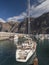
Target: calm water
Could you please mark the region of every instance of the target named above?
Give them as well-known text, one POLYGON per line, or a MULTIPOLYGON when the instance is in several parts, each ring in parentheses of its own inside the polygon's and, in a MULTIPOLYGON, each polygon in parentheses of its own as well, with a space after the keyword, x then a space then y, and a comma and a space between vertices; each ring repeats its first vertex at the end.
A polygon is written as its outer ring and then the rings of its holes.
MULTIPOLYGON (((15 46, 13 41, 5 40, 7 41, 0 41, 0 65, 29 65, 26 63, 20 63, 16 62, 15 57, 16 46, 15 46)), ((43 40, 45 41, 37 41, 37 56, 39 61, 39 65, 49 65, 49 41, 47 40, 43 40)))

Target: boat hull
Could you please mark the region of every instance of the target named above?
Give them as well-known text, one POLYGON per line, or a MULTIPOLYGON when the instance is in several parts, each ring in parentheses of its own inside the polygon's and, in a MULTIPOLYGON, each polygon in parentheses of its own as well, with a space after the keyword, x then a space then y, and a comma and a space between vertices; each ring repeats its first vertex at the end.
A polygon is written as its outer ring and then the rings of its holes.
POLYGON ((28 54, 26 58, 24 59, 20 59, 19 57, 19 53, 20 49, 19 49, 17 50, 16 51, 16 61, 21 62, 27 62, 35 52, 35 50, 25 50, 28 51, 28 54))

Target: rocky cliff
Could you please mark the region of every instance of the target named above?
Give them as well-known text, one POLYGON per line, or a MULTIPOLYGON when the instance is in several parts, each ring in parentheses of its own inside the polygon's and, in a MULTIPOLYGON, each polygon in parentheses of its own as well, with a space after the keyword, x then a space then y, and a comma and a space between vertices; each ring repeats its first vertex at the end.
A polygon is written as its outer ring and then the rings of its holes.
MULTIPOLYGON (((37 18, 30 18, 30 33, 34 34, 38 33, 39 34, 44 34, 42 33, 47 34, 49 34, 49 13, 45 13, 47 14, 44 14, 37 18)), ((27 33, 27 28, 28 30, 27 26, 28 26, 27 22, 28 22, 26 17, 26 20, 20 23, 19 27, 19 31, 24 32, 22 33, 27 33)))

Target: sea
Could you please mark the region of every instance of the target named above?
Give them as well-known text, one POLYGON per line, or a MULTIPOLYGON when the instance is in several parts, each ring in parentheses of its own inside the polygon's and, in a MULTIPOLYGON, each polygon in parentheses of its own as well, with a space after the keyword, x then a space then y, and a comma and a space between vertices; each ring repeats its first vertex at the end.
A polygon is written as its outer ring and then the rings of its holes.
MULTIPOLYGON (((4 41, 0 41, 0 65, 25 65, 29 65, 29 62, 26 63, 28 64, 24 63, 21 63, 17 62, 15 57, 16 49, 16 45, 15 45, 13 40, 2 40, 4 41)), ((45 40, 37 40, 37 47, 36 52, 36 56, 38 59, 38 65, 49 65, 49 40, 47 39, 43 39, 45 40)), ((32 61, 31 59, 30 61, 32 61)))

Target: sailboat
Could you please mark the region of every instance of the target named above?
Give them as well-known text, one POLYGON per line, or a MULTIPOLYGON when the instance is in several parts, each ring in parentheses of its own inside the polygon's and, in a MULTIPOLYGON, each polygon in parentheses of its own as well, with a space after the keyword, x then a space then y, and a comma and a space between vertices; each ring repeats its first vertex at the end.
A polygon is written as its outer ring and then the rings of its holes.
POLYGON ((36 52, 36 42, 35 42, 30 39, 27 40, 23 43, 21 44, 23 45, 17 46, 16 55, 16 61, 21 62, 27 62, 32 55, 36 52))
POLYGON ((14 40, 18 41, 16 42, 16 47, 18 48, 16 49, 16 61, 18 61, 18 62, 27 62, 31 58, 31 56, 33 56, 36 51, 36 45, 37 45, 36 42, 32 40, 31 36, 30 36, 30 0, 28 0, 28 34, 27 35, 26 34, 22 34, 22 35, 20 34, 20 35, 18 35, 19 37, 18 37, 15 35, 14 40), (19 43, 17 44, 17 43, 19 43), (17 40, 16 39, 17 39, 17 40), (24 41, 25 40, 25 41, 24 41))

